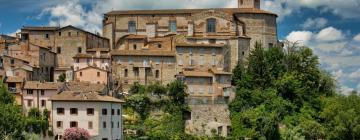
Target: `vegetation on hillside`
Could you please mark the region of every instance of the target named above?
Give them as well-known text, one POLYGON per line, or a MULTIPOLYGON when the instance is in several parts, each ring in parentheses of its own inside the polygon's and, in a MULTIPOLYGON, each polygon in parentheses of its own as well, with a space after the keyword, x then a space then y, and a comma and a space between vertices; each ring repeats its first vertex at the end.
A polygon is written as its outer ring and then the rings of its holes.
POLYGON ((360 104, 360 97, 354 93, 350 96, 346 97, 335 93, 335 82, 330 75, 319 68, 318 58, 313 54, 312 50, 306 47, 290 47, 285 53, 282 48, 275 47, 265 51, 258 42, 252 51, 246 64, 240 64, 234 69, 233 84, 236 88, 236 98, 229 106, 231 112, 232 132, 232 138, 237 139, 249 138, 254 139, 353 139, 351 140, 360 139, 360 104))

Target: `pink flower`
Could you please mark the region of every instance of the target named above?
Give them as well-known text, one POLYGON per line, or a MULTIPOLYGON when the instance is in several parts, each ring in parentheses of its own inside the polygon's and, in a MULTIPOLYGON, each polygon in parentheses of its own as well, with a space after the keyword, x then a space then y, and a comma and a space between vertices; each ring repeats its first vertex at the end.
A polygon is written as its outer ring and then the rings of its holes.
POLYGON ((90 134, 89 133, 86 129, 73 127, 71 128, 69 128, 65 130, 64 135, 64 139, 69 140, 80 140, 81 138, 84 139, 88 139, 90 138, 90 134))

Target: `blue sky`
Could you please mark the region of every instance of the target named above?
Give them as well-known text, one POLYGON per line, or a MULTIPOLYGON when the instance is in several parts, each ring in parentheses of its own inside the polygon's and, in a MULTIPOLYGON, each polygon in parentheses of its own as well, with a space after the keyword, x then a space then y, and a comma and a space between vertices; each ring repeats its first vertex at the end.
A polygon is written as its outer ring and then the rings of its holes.
MULTIPOLYGON (((353 90, 360 90, 360 0, 262 0, 261 7, 266 10, 271 11, 278 14, 278 35, 281 40, 286 39, 292 41, 300 41, 300 43, 311 47, 320 58, 321 65, 325 70, 334 75, 338 83, 339 89, 342 93, 346 94, 353 90)), ((112 10, 145 9, 163 9, 186 8, 216 8, 231 7, 233 8, 237 6, 237 0, 97 0, 99 1, 91 0, 0 0, 0 34, 13 34, 23 26, 27 25, 48 26, 46 25, 59 26, 65 26, 69 24, 83 28, 91 32, 101 32, 102 16, 105 12, 112 10)))

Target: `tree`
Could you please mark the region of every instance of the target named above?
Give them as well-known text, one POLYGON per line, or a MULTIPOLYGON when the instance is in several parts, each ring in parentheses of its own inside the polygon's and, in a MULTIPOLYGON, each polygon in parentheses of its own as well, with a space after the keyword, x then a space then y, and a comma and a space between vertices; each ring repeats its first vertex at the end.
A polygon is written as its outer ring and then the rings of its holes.
POLYGON ((22 139, 23 137, 22 133, 24 132, 25 128, 24 123, 24 119, 20 108, 17 106, 10 104, 0 104, 0 139, 7 139, 5 138, 14 139, 22 139))
POLYGON ((14 104, 15 100, 15 97, 10 93, 9 92, 6 86, 2 83, 0 83, 0 104, 14 104))
POLYGON ((59 75, 58 78, 58 82, 65 82, 66 80, 66 75, 67 74, 63 73, 59 75))
POLYGON ((64 134, 64 139, 69 140, 86 140, 90 139, 90 135, 88 131, 86 129, 73 127, 71 128, 65 129, 64 134))
POLYGON ((155 82, 153 83, 148 86, 147 87, 147 91, 158 96, 160 99, 161 97, 161 96, 166 94, 167 92, 167 88, 164 86, 159 83, 161 82, 155 82))
POLYGON ((146 90, 146 87, 142 85, 140 85, 140 84, 136 82, 136 83, 133 84, 135 85, 132 85, 129 91, 130 94, 145 94, 146 90))
POLYGON ((129 107, 133 109, 135 112, 139 114, 142 120, 144 120, 147 116, 149 112, 150 108, 150 100, 148 96, 144 94, 136 94, 129 97, 128 97, 126 102, 125 107, 129 107))
POLYGON ((186 88, 187 88, 186 84, 182 81, 178 80, 176 80, 172 82, 168 85, 168 94, 170 97, 172 101, 172 102, 178 105, 184 105, 185 103, 185 97, 187 97, 186 88))

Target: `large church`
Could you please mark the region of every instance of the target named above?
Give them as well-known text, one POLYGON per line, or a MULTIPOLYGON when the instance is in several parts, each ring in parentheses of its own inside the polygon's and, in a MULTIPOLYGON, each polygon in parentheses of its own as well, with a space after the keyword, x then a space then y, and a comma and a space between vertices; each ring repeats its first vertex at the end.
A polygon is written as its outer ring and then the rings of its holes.
POLYGON ((254 46, 255 42, 261 42, 264 48, 268 48, 278 44, 277 33, 276 14, 266 11, 260 9, 260 0, 238 0, 238 8, 189 9, 153 10, 142 10, 110 11, 104 15, 103 26, 103 36, 110 40, 112 63, 112 79, 117 87, 121 87, 125 91, 135 82, 142 84, 148 84, 155 81, 166 84, 177 78, 184 79, 188 86, 188 91, 191 97, 209 97, 211 98, 229 96, 229 89, 232 69, 241 61, 245 61, 251 50, 254 46))

